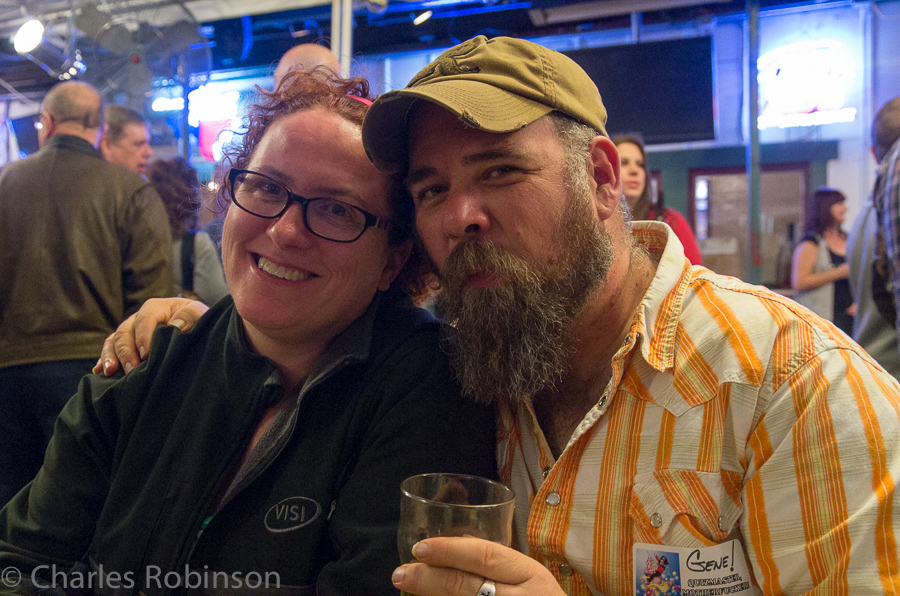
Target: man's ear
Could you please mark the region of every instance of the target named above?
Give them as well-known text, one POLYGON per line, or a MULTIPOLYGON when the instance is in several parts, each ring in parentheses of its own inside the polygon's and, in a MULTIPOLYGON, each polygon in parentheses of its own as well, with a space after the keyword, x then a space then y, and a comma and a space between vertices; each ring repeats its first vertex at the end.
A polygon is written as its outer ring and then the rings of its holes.
POLYGON ((411 253, 413 245, 413 240, 411 239, 398 246, 388 247, 387 261, 381 275, 378 286, 378 290, 383 291, 387 291, 393 281, 405 265, 411 253))
POLYGON ((597 136, 590 142, 589 150, 592 167, 592 177, 596 185, 595 196, 595 201, 600 219, 604 221, 615 212, 622 195, 622 186, 620 174, 620 161, 617 148, 607 136, 597 136))
POLYGON ((55 122, 51 114, 45 111, 42 111, 39 117, 45 136, 49 137, 55 126, 55 122))

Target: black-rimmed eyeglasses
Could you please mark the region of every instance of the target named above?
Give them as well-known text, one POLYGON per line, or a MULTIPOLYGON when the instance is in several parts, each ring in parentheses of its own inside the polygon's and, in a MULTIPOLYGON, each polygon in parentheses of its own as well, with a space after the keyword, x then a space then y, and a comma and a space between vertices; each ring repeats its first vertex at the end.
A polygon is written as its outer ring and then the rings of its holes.
POLYGON ((239 208, 253 215, 268 219, 277 219, 285 213, 292 202, 299 202, 302 208, 304 223, 309 231, 315 235, 327 240, 344 243, 355 242, 370 226, 385 230, 389 229, 389 222, 353 205, 335 199, 323 198, 305 198, 290 191, 284 185, 265 175, 252 171, 232 168, 228 174, 232 199, 239 208))

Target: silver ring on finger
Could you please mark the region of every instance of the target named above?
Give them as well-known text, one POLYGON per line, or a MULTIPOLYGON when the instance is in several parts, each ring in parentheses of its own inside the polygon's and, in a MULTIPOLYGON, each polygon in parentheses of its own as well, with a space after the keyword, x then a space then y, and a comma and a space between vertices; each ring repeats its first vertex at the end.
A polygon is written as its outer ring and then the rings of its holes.
POLYGON ((476 596, 496 596, 496 589, 494 581, 486 578, 479 589, 476 596))

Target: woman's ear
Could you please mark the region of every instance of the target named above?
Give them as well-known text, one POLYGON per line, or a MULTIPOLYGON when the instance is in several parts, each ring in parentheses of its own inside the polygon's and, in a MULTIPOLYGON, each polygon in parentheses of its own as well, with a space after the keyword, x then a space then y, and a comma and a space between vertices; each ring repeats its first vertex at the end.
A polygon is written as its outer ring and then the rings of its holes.
POLYGON ((604 221, 616 211, 622 195, 622 186, 620 172, 620 161, 617 148, 607 136, 597 136, 590 142, 589 150, 592 167, 592 177, 596 184, 595 201, 600 220, 604 221))
POLYGON ((405 265, 411 253, 414 241, 410 239, 400 245, 396 246, 388 246, 388 251, 387 260, 378 284, 378 290, 383 291, 387 291, 393 281, 405 265))

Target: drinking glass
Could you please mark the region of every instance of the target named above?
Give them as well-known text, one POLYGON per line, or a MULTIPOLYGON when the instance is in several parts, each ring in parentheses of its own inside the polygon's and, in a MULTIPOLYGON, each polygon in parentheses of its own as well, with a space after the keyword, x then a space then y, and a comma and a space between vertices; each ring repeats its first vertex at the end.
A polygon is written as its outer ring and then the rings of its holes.
POLYGON ((497 482, 480 477, 456 474, 433 473, 413 476, 401 482, 401 507, 398 534, 398 548, 402 564, 413 562, 412 546, 425 538, 443 536, 471 536, 486 539, 507 546, 511 544, 515 496, 512 490, 497 482))

